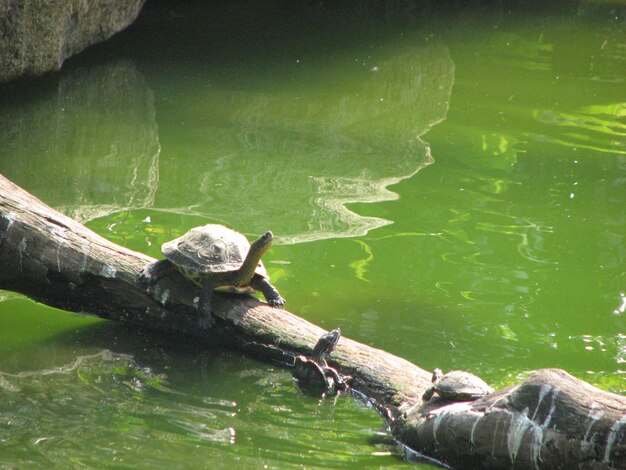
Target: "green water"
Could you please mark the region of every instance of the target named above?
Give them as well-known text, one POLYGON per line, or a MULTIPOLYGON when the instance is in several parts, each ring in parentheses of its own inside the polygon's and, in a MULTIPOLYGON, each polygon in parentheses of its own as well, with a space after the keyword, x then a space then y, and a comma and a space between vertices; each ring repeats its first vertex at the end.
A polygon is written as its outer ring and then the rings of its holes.
MULTIPOLYGON (((395 354, 426 368, 468 368, 498 388, 515 382, 536 368, 559 367, 605 390, 626 394, 625 172, 626 168, 625 6, 602 2, 563 2, 541 9, 476 3, 471 7, 411 3, 225 2, 202 11, 197 4, 149 4, 135 26, 68 62, 62 72, 0 91, 0 172, 43 200, 115 242, 157 257, 160 244, 199 224, 223 223, 254 237, 271 228, 279 240, 266 256, 266 266, 292 311, 327 329, 340 326, 344 335, 395 354)), ((224 350, 48 308, 8 292, 0 300, 0 467, 280 468, 413 467, 392 442, 374 411, 347 397, 321 402, 298 394, 285 371, 224 350)))

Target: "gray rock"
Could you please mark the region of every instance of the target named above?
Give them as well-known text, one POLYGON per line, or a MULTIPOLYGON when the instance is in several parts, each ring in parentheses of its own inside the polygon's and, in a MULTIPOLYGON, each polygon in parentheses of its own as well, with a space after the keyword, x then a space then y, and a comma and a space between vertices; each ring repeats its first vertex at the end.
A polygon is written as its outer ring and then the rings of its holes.
POLYGON ((24 76, 36 76, 46 72, 59 70, 64 61, 89 46, 107 39, 133 22, 144 4, 145 0, 56 0, 52 1, 38 0, 0 0, 0 84, 24 76))

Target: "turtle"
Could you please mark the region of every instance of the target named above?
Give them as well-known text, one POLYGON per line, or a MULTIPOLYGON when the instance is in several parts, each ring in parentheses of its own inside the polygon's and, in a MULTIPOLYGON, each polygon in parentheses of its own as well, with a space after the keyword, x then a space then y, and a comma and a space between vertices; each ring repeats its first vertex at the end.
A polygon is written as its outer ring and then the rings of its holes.
POLYGON ((313 349, 312 358, 308 358, 302 355, 298 355, 294 361, 293 378, 302 390, 313 395, 320 396, 324 396, 328 393, 347 390, 349 387, 348 383, 352 377, 342 375, 334 368, 328 365, 325 358, 334 350, 341 336, 341 330, 337 328, 321 336, 313 349))
POLYGON ((213 291, 241 293, 262 292, 269 305, 282 308, 286 301, 269 281, 269 276, 260 259, 271 245, 274 237, 270 230, 251 244, 243 234, 218 224, 209 224, 193 228, 180 237, 164 243, 161 249, 166 258, 149 264, 143 268, 138 278, 139 282, 145 285, 151 285, 173 268, 177 269, 183 276, 202 288, 197 307, 201 327, 208 328, 214 321, 211 316, 211 299, 213 291))
POLYGON ((465 371, 457 370, 450 371, 444 375, 441 369, 437 368, 433 371, 432 380, 433 386, 426 390, 421 398, 425 401, 430 400, 436 392, 442 398, 454 401, 474 401, 495 391, 481 379, 473 374, 465 371))
POLYGON ((341 328, 337 328, 321 336, 314 347, 312 353, 312 360, 321 365, 327 366, 325 358, 334 350, 341 336, 341 328))

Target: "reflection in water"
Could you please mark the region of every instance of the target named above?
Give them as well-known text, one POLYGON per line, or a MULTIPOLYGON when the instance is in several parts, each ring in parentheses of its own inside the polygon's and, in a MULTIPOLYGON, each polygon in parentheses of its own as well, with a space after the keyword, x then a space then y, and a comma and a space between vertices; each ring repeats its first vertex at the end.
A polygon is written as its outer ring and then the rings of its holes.
POLYGON ((511 236, 517 238, 516 248, 519 254, 527 260, 539 263, 548 263, 552 262, 544 258, 545 246, 542 233, 552 233, 551 227, 543 227, 533 222, 520 219, 520 218, 503 214, 492 213, 487 215, 495 216, 504 219, 503 223, 481 222, 477 222, 475 228, 481 231, 493 232, 511 236))
POLYGON ((354 240, 362 249, 366 257, 353 260, 349 265, 354 271, 356 275, 357 279, 369 282, 365 276, 369 268, 370 263, 374 260, 374 257, 371 246, 367 243, 361 240, 354 240))
POLYGON ((619 122, 620 117, 626 116, 626 103, 617 103, 604 106, 595 105, 584 108, 577 113, 569 113, 548 109, 534 111, 534 119, 550 127, 550 135, 542 136, 544 141, 576 149, 586 149, 612 155, 626 155, 626 144, 624 140, 626 133, 626 125, 619 122))
POLYGON ((230 442, 230 432, 219 424, 234 411, 234 403, 204 403, 190 395, 170 388, 166 384, 166 375, 154 373, 150 368, 138 366, 130 355, 103 350, 95 354, 78 357, 71 363, 55 368, 10 374, 0 371, 0 423, 4 429, 12 429, 9 437, 0 441, 0 466, 12 463, 1 458, 4 449, 15 458, 20 451, 29 456, 29 462, 37 464, 80 462, 89 466, 101 461, 128 461, 130 456, 121 445, 115 453, 108 448, 109 442, 118 438, 120 433, 131 441, 149 436, 157 447, 163 441, 194 442, 200 438, 217 444, 230 442), (80 450, 86 442, 92 442, 89 451, 84 453, 80 450), (80 449, 75 442, 76 436, 80 436, 80 449))
POLYGON ((131 354, 112 352, 105 349, 97 353, 77 357, 66 365, 48 369, 25 371, 12 374, 0 371, 0 428, 10 431, 0 439, 0 467, 19 462, 39 467, 76 466, 99 467, 113 463, 130 468, 181 468, 205 468, 207 459, 212 456, 211 465, 217 468, 230 468, 235 465, 256 468, 259 462, 259 449, 263 450, 263 458, 281 466, 303 461, 333 468, 339 468, 342 462, 371 450, 365 439, 374 433, 370 427, 349 424, 357 416, 376 427, 380 423, 376 414, 346 397, 330 402, 316 404, 315 400, 298 394, 288 374, 246 361, 232 360, 221 354, 207 356, 208 361, 197 361, 202 352, 171 353, 169 358, 152 359, 148 363, 168 373, 157 372, 150 366, 140 366, 131 354), (346 448, 337 450, 338 433, 346 448), (218 383, 215 379, 218 373, 223 374, 218 383))
POLYGON ((131 61, 118 61, 113 63, 72 69, 61 76, 56 87, 47 91, 46 96, 34 96, 26 105, 21 97, 0 111, 1 171, 9 178, 23 185, 57 209, 82 222, 130 208, 149 206, 153 204, 158 181, 160 147, 155 116, 154 96, 144 79, 131 61))
POLYGON ((187 118, 194 123, 187 144, 190 148, 184 159, 177 155, 161 156, 152 92, 132 63, 127 62, 73 69, 64 74, 49 98, 33 100, 29 106, 12 106, 1 116, 5 123, 0 140, 8 143, 1 169, 18 183, 27 177, 27 188, 73 218, 83 222, 124 210, 152 207, 165 212, 198 216, 255 231, 273 228, 281 243, 295 243, 327 238, 359 236, 392 222, 380 217, 362 216, 346 207, 350 204, 389 201, 399 197, 387 187, 411 177, 433 161, 428 144, 419 137, 446 116, 455 69, 445 46, 432 44, 390 54, 354 78, 352 86, 346 90, 341 68, 323 70, 325 83, 314 82, 296 91, 233 90, 218 87, 199 91, 201 100, 190 99, 187 118))
POLYGON ((552 56, 555 45, 541 41, 530 41, 518 34, 508 33, 497 34, 498 39, 493 41, 492 47, 498 50, 500 59, 496 62, 501 66, 506 67, 519 68, 536 71, 546 71, 552 69, 552 56))
POLYGON ((354 77, 354 85, 346 91, 341 70, 324 70, 324 83, 313 83, 307 88, 277 92, 237 91, 210 88, 188 111, 199 123, 209 115, 228 114, 226 121, 203 125, 201 134, 194 133, 195 142, 190 145, 190 159, 182 166, 179 161, 162 161, 162 175, 187 182, 183 185, 163 184, 156 205, 162 210, 198 215, 232 224, 259 224, 250 231, 264 230, 269 220, 281 243, 296 243, 328 238, 357 236, 392 222, 384 218, 359 215, 346 206, 352 203, 370 203, 397 199, 397 194, 386 188, 414 175, 433 161, 428 145, 419 137, 445 118, 453 80, 454 66, 445 47, 440 44, 413 48, 388 59, 354 77), (167 201, 187 201, 186 207, 167 207, 167 201))

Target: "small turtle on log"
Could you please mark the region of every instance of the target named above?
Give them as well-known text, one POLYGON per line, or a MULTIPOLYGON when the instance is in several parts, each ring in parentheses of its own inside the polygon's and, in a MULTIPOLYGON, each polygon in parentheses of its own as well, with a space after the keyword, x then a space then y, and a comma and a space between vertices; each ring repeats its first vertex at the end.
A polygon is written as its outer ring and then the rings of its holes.
POLYGON ((293 377, 300 389, 307 393, 317 396, 324 396, 330 393, 335 393, 339 391, 345 391, 349 388, 348 381, 352 378, 349 376, 343 376, 335 369, 328 365, 325 358, 334 350, 341 336, 341 330, 337 328, 321 336, 313 349, 312 358, 310 359, 302 355, 297 356, 294 362, 293 377))
POLYGON ((341 332, 340 328, 337 328, 321 336, 314 348, 312 352, 312 360, 321 365, 327 366, 325 358, 335 349, 338 342, 341 336, 341 332))
POLYGON ((166 258, 149 264, 143 269, 138 278, 139 282, 145 285, 152 284, 175 267, 182 275, 202 288, 198 306, 201 327, 208 328, 214 321, 211 316, 211 299, 213 291, 248 293, 261 290, 270 306, 282 307, 286 301, 269 281, 269 277, 260 259, 273 243, 273 233, 268 231, 257 240, 250 244, 244 235, 221 225, 211 224, 190 229, 184 236, 162 244, 162 251, 166 258))
POLYGON ((495 391, 480 378, 466 371, 455 370, 449 372, 444 375, 441 369, 436 368, 433 373, 432 380, 433 386, 426 390, 422 397, 424 401, 430 400, 436 392, 442 398, 454 401, 474 401, 495 391))

